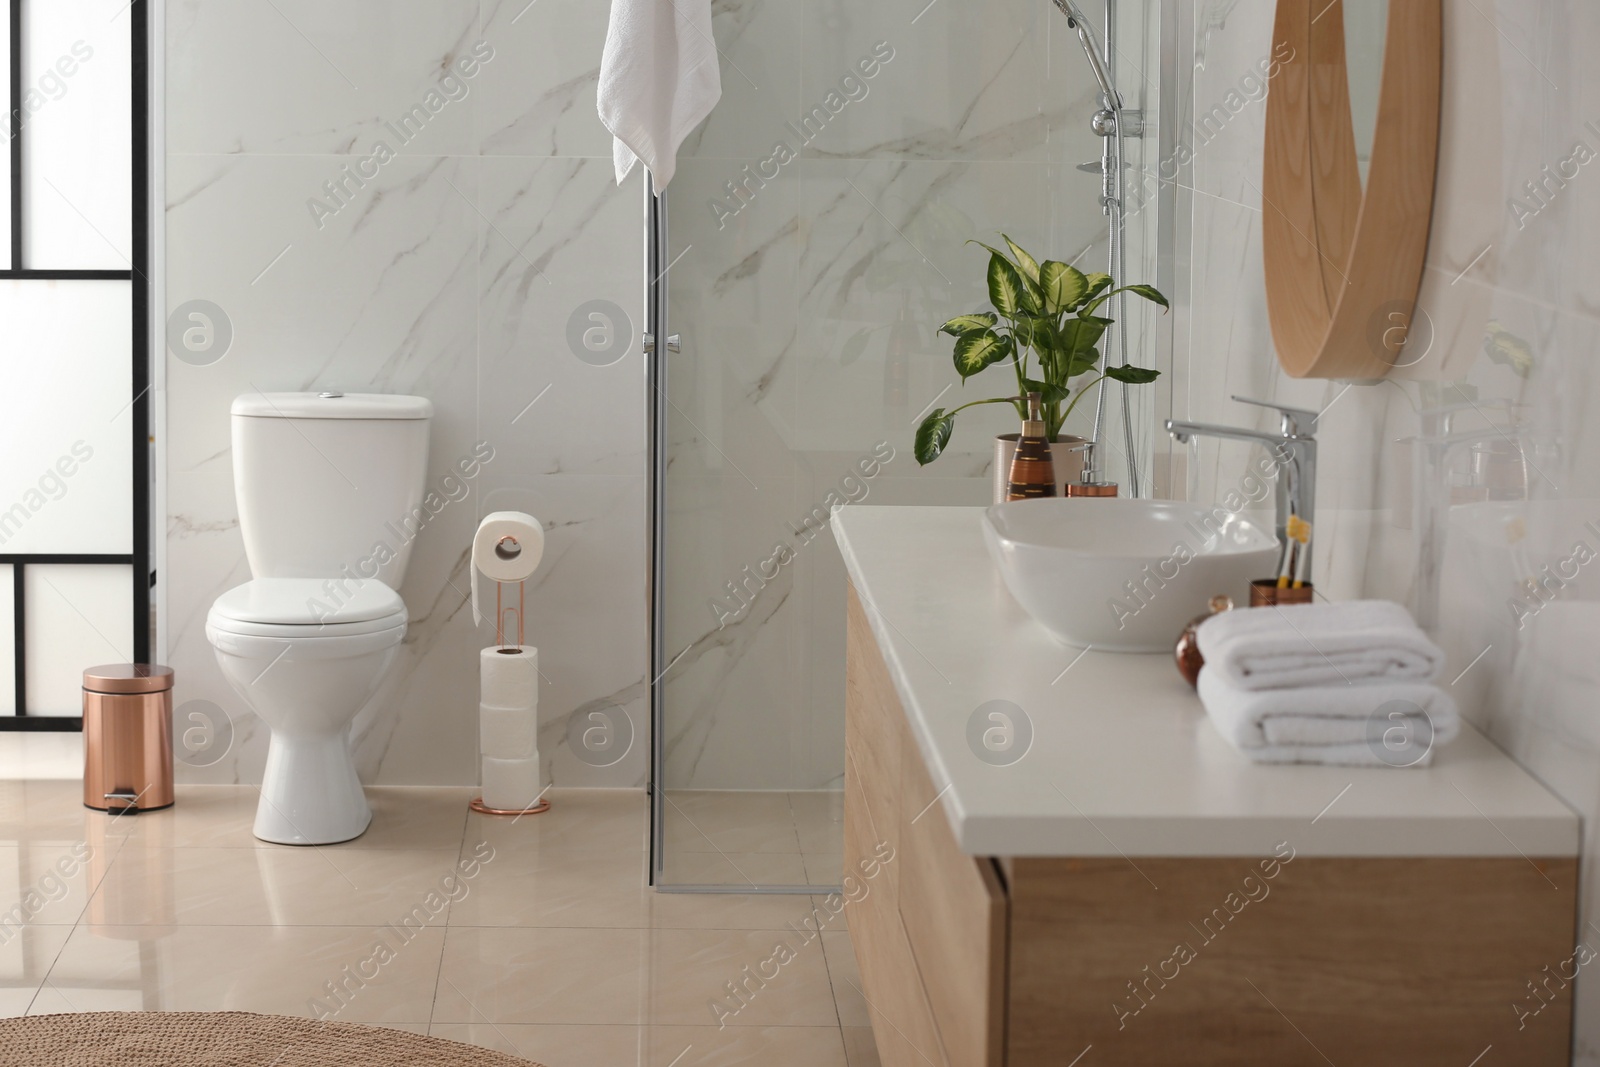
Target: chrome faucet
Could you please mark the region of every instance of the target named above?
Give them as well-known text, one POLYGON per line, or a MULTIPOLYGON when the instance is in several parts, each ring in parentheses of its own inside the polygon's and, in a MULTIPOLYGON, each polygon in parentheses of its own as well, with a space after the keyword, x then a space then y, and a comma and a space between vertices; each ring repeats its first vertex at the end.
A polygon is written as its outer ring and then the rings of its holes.
POLYGON ((1276 533, 1281 543, 1286 543, 1289 516, 1294 514, 1308 523, 1314 523, 1317 445, 1314 434, 1319 413, 1312 411, 1235 395, 1233 401, 1261 406, 1277 411, 1281 417, 1280 431, 1276 434, 1260 431, 1167 419, 1164 427, 1178 443, 1187 443, 1192 437, 1205 436, 1260 443, 1269 449, 1282 470, 1282 476, 1275 479, 1276 505, 1276 533))

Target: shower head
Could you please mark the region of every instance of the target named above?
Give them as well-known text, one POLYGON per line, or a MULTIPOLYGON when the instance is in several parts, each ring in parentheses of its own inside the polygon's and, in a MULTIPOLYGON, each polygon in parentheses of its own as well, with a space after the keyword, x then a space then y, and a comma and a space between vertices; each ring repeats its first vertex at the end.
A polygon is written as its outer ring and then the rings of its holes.
POLYGON ((1086 17, 1073 0, 1053 0, 1054 5, 1067 17, 1069 26, 1075 30, 1100 88, 1104 106, 1114 112, 1122 110, 1123 102, 1112 81, 1105 58, 1094 36, 1093 28, 1086 17))

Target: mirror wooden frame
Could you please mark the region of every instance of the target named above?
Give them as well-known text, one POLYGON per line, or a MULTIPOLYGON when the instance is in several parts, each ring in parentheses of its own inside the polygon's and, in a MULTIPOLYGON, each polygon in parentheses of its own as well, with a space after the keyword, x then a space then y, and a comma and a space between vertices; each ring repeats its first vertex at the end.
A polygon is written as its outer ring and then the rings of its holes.
POLYGON ((1278 0, 1273 38, 1275 53, 1293 49, 1271 79, 1266 111, 1263 180, 1263 254, 1269 315, 1278 359, 1287 373, 1296 378, 1380 379, 1404 363, 1403 346, 1420 285, 1430 229, 1437 162, 1443 65, 1442 0, 1390 0, 1378 107, 1365 194, 1358 169, 1345 58, 1342 0, 1278 0))

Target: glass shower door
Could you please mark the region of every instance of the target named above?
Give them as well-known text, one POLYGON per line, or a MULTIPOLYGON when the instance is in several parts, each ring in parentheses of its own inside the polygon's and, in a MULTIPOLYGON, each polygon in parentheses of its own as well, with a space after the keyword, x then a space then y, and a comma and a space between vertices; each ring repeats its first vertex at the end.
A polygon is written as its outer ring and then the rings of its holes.
MULTIPOLYGON (((1007 392, 1003 367, 961 386, 939 323, 987 305, 986 255, 969 240, 997 243, 1001 231, 1036 253, 1102 271, 1108 252, 1097 177, 1076 166, 1101 155, 1088 121, 1097 106, 1094 81, 1064 20, 1046 0, 951 3, 752 0, 715 15, 724 99, 684 148, 658 220, 650 279, 658 295, 653 334, 682 340, 659 348, 656 365, 656 664, 653 799, 656 812, 654 878, 658 887, 801 892, 840 884, 844 750, 846 574, 828 523, 833 509, 877 504, 988 504, 994 434, 1017 428, 999 406, 963 412, 948 452, 925 469, 912 456, 915 425, 931 407, 1007 392)), ((1137 107, 1142 93, 1134 63, 1122 92, 1137 107)), ((1087 434, 1088 402, 1067 429, 1087 434)))

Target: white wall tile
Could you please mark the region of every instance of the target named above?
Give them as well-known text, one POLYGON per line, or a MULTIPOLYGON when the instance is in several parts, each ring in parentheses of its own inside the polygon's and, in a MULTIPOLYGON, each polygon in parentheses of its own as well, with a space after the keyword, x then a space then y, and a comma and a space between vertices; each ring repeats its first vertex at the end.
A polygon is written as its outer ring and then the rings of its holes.
POLYGON ((434 402, 428 483, 435 486, 480 442, 495 452, 476 478, 418 536, 402 591, 412 619, 396 668, 355 722, 356 763, 367 782, 469 784, 477 781, 477 651, 493 634, 471 625, 466 554, 478 517, 514 497, 548 524, 550 547, 530 590, 529 641, 542 647, 541 752, 563 784, 640 785, 647 753, 643 365, 638 350, 643 239, 639 179, 615 188, 608 143, 593 136, 593 83, 574 87, 550 59, 597 67, 605 24, 603 8, 567 3, 561 12, 486 4, 462 1, 426 9, 367 2, 333 11, 290 2, 271 7, 177 4, 169 16, 168 311, 197 298, 221 306, 234 336, 227 354, 205 366, 168 354, 168 637, 179 680, 175 700, 215 702, 234 720, 235 740, 225 759, 206 767, 179 766, 188 780, 259 782, 269 732, 222 680, 203 627, 215 596, 249 578, 234 504, 228 403, 252 389, 375 391, 425 395, 434 402), (444 66, 483 40, 495 53, 417 136, 358 182, 346 174, 390 121, 439 82, 444 66), (632 750, 612 766, 596 767, 563 750, 567 719, 584 708, 620 706, 640 731, 632 750), (567 322, 581 304, 599 298, 618 304, 634 325, 630 350, 609 367, 584 363, 568 349, 567 322), (518 109, 543 91, 557 105, 518 109))

